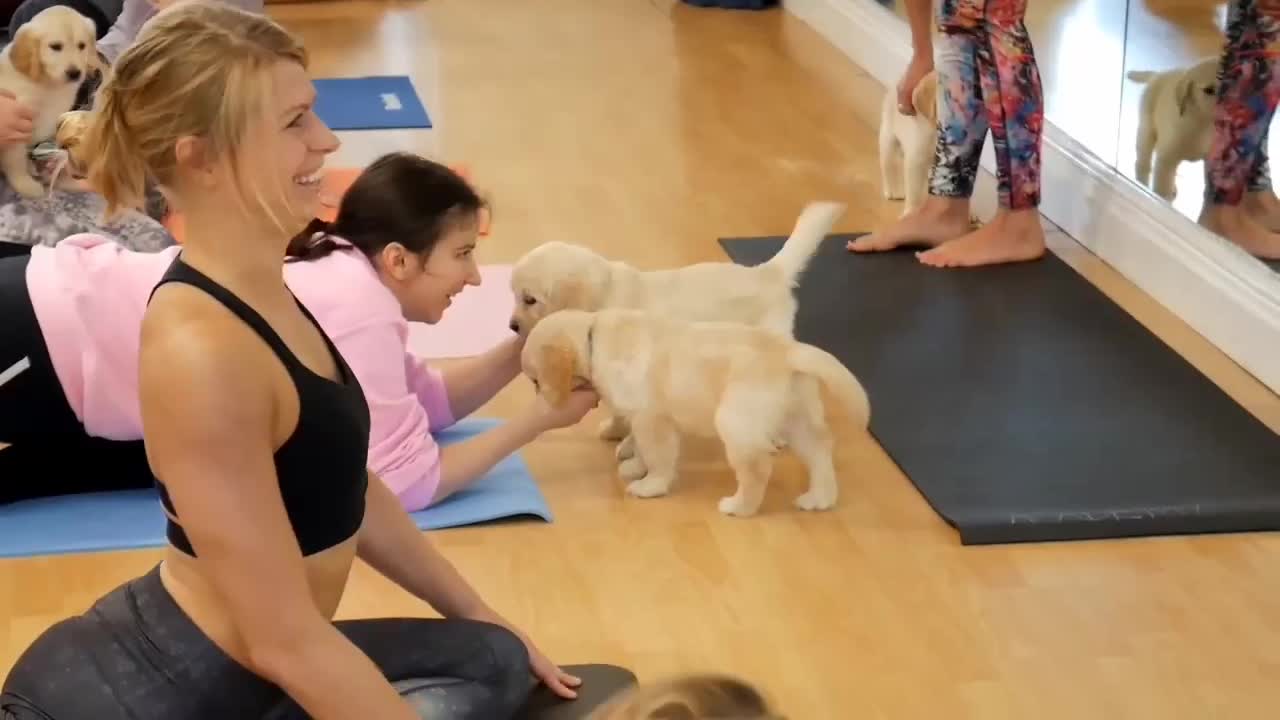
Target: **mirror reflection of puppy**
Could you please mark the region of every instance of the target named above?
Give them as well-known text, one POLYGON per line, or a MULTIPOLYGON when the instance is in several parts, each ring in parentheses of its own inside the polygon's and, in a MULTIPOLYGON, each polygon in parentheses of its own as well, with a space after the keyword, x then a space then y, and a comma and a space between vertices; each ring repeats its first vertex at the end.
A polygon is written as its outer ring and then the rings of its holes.
POLYGON ((101 69, 101 60, 96 48, 96 27, 92 20, 66 6, 52 6, 40 12, 16 31, 10 44, 0 51, 0 87, 32 110, 35 116, 29 145, 15 144, 0 151, 0 171, 14 190, 27 197, 41 197, 46 189, 31 173, 29 147, 52 138, 61 115, 73 108, 81 85, 94 69, 101 69))
POLYGON ((1211 58, 1188 67, 1159 72, 1134 70, 1127 73, 1128 79, 1145 84, 1141 99, 1136 145, 1135 177, 1140 183, 1150 186, 1157 196, 1172 202, 1176 195, 1176 173, 1180 163, 1199 161, 1206 157, 1212 140, 1213 120, 1217 99, 1219 59, 1211 58))
POLYGON ((867 393, 854 375, 829 353, 768 329, 736 322, 690 322, 637 309, 610 309, 598 311, 561 310, 544 317, 528 335, 521 355, 522 368, 549 406, 559 406, 577 386, 590 385, 610 407, 629 420, 636 454, 619 468, 630 496, 647 498, 665 495, 676 479, 681 435, 719 438, 737 480, 737 492, 720 500, 719 511, 732 516, 752 516, 758 511, 772 472, 774 454, 783 446, 791 448, 808 470, 809 489, 794 500, 795 507, 808 511, 828 510, 837 503, 838 487, 833 462, 833 438, 827 420, 824 387, 860 430, 866 430, 871 412, 867 393))
POLYGON ((905 199, 903 215, 919 207, 927 196, 930 170, 933 162, 938 133, 937 118, 937 74, 932 70, 920 80, 911 94, 915 115, 904 115, 897 109, 897 93, 887 91, 882 102, 879 132, 879 156, 882 180, 882 193, 886 200, 905 199))

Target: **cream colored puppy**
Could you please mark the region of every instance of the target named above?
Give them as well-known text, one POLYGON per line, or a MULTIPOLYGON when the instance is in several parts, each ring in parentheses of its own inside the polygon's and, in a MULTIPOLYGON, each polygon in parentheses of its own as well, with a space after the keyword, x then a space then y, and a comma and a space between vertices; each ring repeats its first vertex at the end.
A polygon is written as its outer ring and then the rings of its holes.
POLYGON ((681 433, 720 438, 737 479, 737 493, 720 501, 720 512, 747 517, 758 512, 772 469, 772 457, 783 444, 797 453, 809 472, 809 489, 794 501, 803 510, 824 510, 835 506, 838 494, 831 434, 827 424, 821 386, 828 387, 860 429, 869 423, 869 399, 857 379, 829 353, 767 329, 731 322, 688 322, 640 310, 611 309, 592 312, 565 309, 546 316, 530 332, 522 352, 522 368, 545 400, 553 406, 563 403, 573 388, 590 385, 614 410, 629 420, 636 454, 621 467, 631 496, 654 497, 667 494, 676 477, 681 433))
POLYGON ((1170 201, 1176 197, 1176 172, 1181 163, 1203 160, 1208 153, 1212 139, 1214 114, 1217 97, 1219 59, 1207 59, 1189 67, 1160 72, 1144 71, 1130 71, 1126 76, 1131 80, 1145 84, 1140 103, 1140 112, 1136 143, 1135 177, 1140 183, 1150 186, 1156 195, 1170 201))
MULTIPOLYGON (((96 29, 93 21, 67 6, 54 6, 43 10, 18 29, 9 45, 0 52, 0 90, 7 90, 34 112, 31 145, 53 138, 62 115, 72 109, 80 86, 94 68, 104 69, 96 49, 96 29)), ((14 144, 0 151, 0 170, 15 191, 27 197, 39 197, 45 193, 45 187, 32 175, 28 146, 14 144)))
POLYGON ((905 115, 898 111, 896 92, 886 92, 882 102, 879 132, 879 158, 882 177, 882 192, 886 200, 905 200, 903 215, 917 209, 928 195, 929 174, 933 163, 938 134, 937 117, 937 74, 932 70, 919 81, 912 94, 912 102, 916 115, 905 115))
MULTIPOLYGON (((671 269, 644 271, 618 260, 611 260, 587 248, 562 242, 546 242, 523 256, 513 267, 511 286, 516 303, 510 324, 512 330, 525 336, 546 316, 561 309, 596 310, 608 308, 631 308, 687 320, 713 320, 738 322, 761 327, 791 336, 797 307, 793 290, 815 251, 846 209, 841 203, 814 202, 803 209, 782 249, 770 260, 753 268, 730 262, 707 262, 671 269)), ((615 415, 601 426, 600 437, 618 441, 627 435, 626 423, 615 415)))

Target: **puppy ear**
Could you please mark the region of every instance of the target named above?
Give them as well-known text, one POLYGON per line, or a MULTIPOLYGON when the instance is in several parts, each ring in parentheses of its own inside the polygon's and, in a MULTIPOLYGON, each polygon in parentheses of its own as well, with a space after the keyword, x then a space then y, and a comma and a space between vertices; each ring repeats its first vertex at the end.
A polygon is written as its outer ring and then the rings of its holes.
POLYGON ((912 104, 918 112, 936 126, 938 121, 937 102, 937 72, 930 72, 918 83, 912 94, 912 104))
POLYGON ((595 310, 594 303, 594 295, 588 283, 578 278, 570 278, 558 284, 552 306, 558 309, 595 310))
POLYGON ((1192 79, 1185 75, 1179 77, 1175 85, 1175 98, 1179 116, 1185 115, 1192 98, 1192 94, 1195 92, 1196 86, 1192 79))
POLYGON ((37 30, 29 25, 20 27, 9 47, 9 53, 10 61, 15 70, 38 83, 44 81, 47 77, 43 63, 40 57, 40 50, 42 42, 37 30))
POLYGON ((539 378, 539 391, 552 407, 559 406, 567 400, 572 390, 577 367, 576 356, 568 337, 562 335, 553 342, 547 343, 542 349, 539 378))

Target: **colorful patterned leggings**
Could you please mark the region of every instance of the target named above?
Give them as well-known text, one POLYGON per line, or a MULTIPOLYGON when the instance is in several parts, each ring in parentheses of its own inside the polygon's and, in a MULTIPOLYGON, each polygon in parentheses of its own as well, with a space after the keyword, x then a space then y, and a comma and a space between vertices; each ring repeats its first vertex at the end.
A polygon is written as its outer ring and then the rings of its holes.
POLYGON ((1218 98, 1212 144, 1205 165, 1206 203, 1235 205, 1241 201, 1246 190, 1253 192, 1271 189, 1271 184, 1266 147, 1269 127, 1280 97, 1280 77, 1276 65, 1280 52, 1280 0, 1232 0, 1229 6, 1224 47, 1218 73, 1218 98))
POLYGON ((939 42, 937 66, 939 134, 930 182, 930 194, 945 197, 968 197, 972 194, 985 137, 989 128, 995 145, 1000 206, 1018 210, 1038 206, 1040 198, 1041 142, 1043 119, 1043 95, 1034 50, 1023 21, 1027 0, 941 0, 938 16, 939 42))

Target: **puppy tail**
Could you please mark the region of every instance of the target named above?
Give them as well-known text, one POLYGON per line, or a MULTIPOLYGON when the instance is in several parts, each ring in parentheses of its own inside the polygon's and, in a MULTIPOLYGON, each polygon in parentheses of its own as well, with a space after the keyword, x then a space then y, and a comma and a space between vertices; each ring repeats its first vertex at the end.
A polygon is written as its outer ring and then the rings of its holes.
POLYGON ((795 371, 813 376, 822 382, 844 407, 850 418, 863 429, 869 427, 870 415, 869 398, 864 388, 852 373, 838 360, 831 354, 812 345, 797 342, 792 345, 788 358, 791 366, 795 371))
POLYGON ((1136 82, 1145 83, 1152 79, 1157 74, 1153 71, 1130 70, 1126 75, 1127 78, 1136 82))
POLYGON ((846 207, 843 203, 831 202, 815 202, 806 206, 799 216, 791 234, 777 254, 763 266, 779 268, 792 284, 796 283, 817 250, 838 219, 844 214, 846 207))

